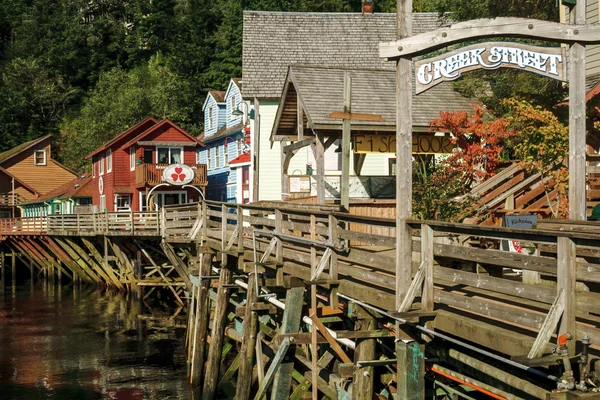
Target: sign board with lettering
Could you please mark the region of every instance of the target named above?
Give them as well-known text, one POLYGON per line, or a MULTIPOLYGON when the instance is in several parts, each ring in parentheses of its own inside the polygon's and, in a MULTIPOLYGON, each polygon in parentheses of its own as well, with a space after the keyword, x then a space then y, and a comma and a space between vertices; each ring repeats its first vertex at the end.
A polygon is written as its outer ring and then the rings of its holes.
MULTIPOLYGON (((353 143, 354 153, 379 153, 396 154, 396 135, 366 134, 353 134, 353 143)), ((412 136, 412 154, 443 154, 452 153, 453 145, 449 138, 445 136, 421 135, 416 134, 412 136)))
MULTIPOLYGON (((503 222, 503 226, 510 228, 527 229, 531 229, 535 227, 538 219, 537 215, 505 215, 503 222)), ((501 248, 504 250, 509 250, 507 251, 529 254, 529 252, 520 241, 514 240, 503 240, 501 248)))
POLYGON ((481 69, 513 68, 538 74, 561 81, 567 81, 567 66, 566 49, 562 47, 548 47, 532 46, 518 43, 502 42, 487 42, 464 47, 432 58, 415 61, 415 94, 420 93, 442 82, 458 79, 463 72, 481 69))
POLYGON ((303 176, 289 176, 289 189, 290 193, 310 193, 311 189, 311 178, 307 174, 303 176))

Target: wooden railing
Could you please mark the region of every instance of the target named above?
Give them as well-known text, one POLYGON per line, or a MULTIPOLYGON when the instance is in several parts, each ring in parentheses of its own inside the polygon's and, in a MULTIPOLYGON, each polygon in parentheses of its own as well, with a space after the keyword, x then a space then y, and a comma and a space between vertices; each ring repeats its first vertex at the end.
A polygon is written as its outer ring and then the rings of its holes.
MULTIPOLYGON (((136 185, 138 187, 147 185, 151 186, 159 184, 163 182, 162 174, 164 170, 168 165, 166 164, 140 164, 135 166, 136 185)), ((194 179, 188 184, 198 186, 204 186, 208 184, 207 169, 206 164, 190 164, 189 167, 191 167, 195 174, 194 179)))
MULTIPOLYGON (((596 316, 600 302, 600 291, 594 289, 600 281, 600 264, 596 264, 600 249, 597 233, 579 228, 577 232, 546 229, 514 229, 429 221, 409 221, 413 234, 412 280, 399 312, 417 311, 437 313, 436 328, 513 356, 536 358, 551 351, 552 334, 570 331, 578 341, 586 333, 594 343, 600 343, 600 319, 596 316), (520 241, 521 245, 533 251, 520 253, 498 250, 498 243, 503 240, 520 241), (474 248, 461 245, 460 236, 490 242, 492 248, 474 248)), ((364 217, 315 208, 298 209, 286 203, 268 206, 245 204, 227 204, 208 201, 200 204, 163 208, 163 236, 168 241, 202 241, 217 251, 248 255, 255 249, 260 268, 282 268, 283 272, 304 280, 324 279, 334 283, 341 293, 386 310, 395 308, 397 283, 395 219, 364 217), (367 226, 380 234, 367 233, 367 226), (362 243, 355 247, 351 243, 362 243)))
POLYGON ((112 213, 80 214, 69 214, 53 215, 45 217, 35 217, 0 219, 0 235, 28 234, 70 235, 85 236, 97 235, 148 236, 158 236, 160 232, 159 214, 155 212, 116 212, 112 213))
POLYGON ((25 198, 19 194, 13 193, 3 193, 1 194, 0 195, 0 207, 10 207, 27 202, 25 198))

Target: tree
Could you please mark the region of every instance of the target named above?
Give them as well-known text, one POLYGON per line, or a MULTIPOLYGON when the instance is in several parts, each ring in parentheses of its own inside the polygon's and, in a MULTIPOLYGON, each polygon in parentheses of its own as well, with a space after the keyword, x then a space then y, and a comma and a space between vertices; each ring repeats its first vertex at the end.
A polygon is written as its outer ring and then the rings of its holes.
POLYGON ((520 101, 516 99, 508 99, 504 101, 504 105, 508 110, 506 118, 511 129, 514 133, 512 146, 514 151, 514 155, 519 159, 527 171, 531 173, 540 173, 542 177, 541 181, 547 197, 553 190, 557 190, 557 204, 554 208, 548 197, 548 203, 555 217, 568 215, 568 170, 566 166, 569 146, 569 138, 568 127, 559 120, 557 116, 539 106, 535 106, 525 101, 520 101))

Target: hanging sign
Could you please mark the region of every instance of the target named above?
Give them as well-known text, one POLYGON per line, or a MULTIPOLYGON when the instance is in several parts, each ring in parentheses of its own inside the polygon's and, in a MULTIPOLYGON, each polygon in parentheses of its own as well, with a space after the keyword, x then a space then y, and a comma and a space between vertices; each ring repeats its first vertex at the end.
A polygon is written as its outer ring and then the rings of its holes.
POLYGON ((567 81, 567 66, 566 49, 562 47, 553 48, 549 47, 532 46, 518 43, 502 42, 487 42, 464 47, 432 58, 415 61, 414 65, 415 75, 415 94, 420 93, 440 83, 457 79, 464 72, 480 69, 495 69, 503 67, 517 69, 538 74, 561 81, 567 81))
POLYGON ((184 164, 171 164, 164 169, 163 174, 163 181, 172 185, 182 186, 187 184, 191 182, 194 178, 194 172, 192 168, 184 164))
MULTIPOLYGON (((366 134, 353 134, 353 143, 354 153, 379 153, 396 154, 396 135, 366 134)), ((452 153, 453 145, 447 136, 438 136, 414 134, 412 137, 412 154, 429 154, 452 153)))

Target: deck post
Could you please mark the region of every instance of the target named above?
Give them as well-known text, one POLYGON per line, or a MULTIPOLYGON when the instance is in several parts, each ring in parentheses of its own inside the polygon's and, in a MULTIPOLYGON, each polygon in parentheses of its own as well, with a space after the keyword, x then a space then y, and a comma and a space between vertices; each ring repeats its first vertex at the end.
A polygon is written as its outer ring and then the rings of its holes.
MULTIPOLYGON (((347 118, 344 118, 342 124, 342 143, 341 147, 342 151, 342 169, 340 189, 341 201, 341 205, 345 210, 349 210, 349 182, 350 160, 351 134, 351 119, 347 118)), ((351 113, 352 109, 351 105, 352 101, 352 90, 351 92, 352 80, 349 71, 344 71, 344 86, 343 93, 344 105, 343 109, 344 113, 351 113)))
POLYGON ((398 367, 397 374, 397 400, 421 400, 425 398, 424 381, 424 348, 414 341, 406 343, 400 339, 396 344, 397 363, 398 367))
POLYGON ((558 237, 557 252, 557 290, 563 289, 563 296, 564 308, 563 313, 559 327, 559 334, 563 334, 568 332, 572 334, 574 339, 566 342, 570 354, 574 356, 577 333, 576 318, 576 246, 573 240, 567 237, 558 237))
POLYGON ((318 204, 325 204, 326 193, 325 192, 325 164, 324 160, 325 150, 325 139, 324 135, 320 133, 316 133, 315 155, 316 165, 316 172, 317 200, 318 204))
MULTIPOLYGON (((293 287, 287 290, 285 304, 285 309, 283 315, 280 332, 281 334, 292 333, 297 333, 300 328, 300 324, 302 317, 302 310, 304 301, 304 292, 305 288, 302 286, 300 287, 293 287)), ((292 379, 292 375, 294 368, 296 345, 290 344, 281 363, 274 376, 273 385, 271 396, 271 400, 287 399, 289 396, 289 392, 292 379)))
MULTIPOLYGON (((586 74, 585 63, 586 51, 585 46, 579 43, 572 43, 569 48, 569 63, 568 67, 569 81, 569 158, 568 162, 569 178, 569 218, 572 220, 585 221, 587 213, 586 206, 586 74)), ((570 24, 586 25, 586 0, 579 0, 570 10, 570 24)))
POLYGON ((211 344, 209 347, 207 363, 202 395, 202 400, 210 400, 214 399, 217 387, 221 362, 221 357, 222 347, 227 318, 227 312, 230 294, 230 290, 227 286, 230 282, 232 276, 232 272, 227 265, 221 267, 214 314, 213 325, 211 332, 211 344))
MULTIPOLYGON (((256 300, 256 292, 255 288, 257 283, 257 275, 250 272, 248 280, 248 285, 243 328, 243 339, 240 351, 241 358, 236 389, 236 400, 246 400, 250 398, 252 382, 252 375, 254 363, 255 349, 258 330, 258 316, 256 311, 252 310, 254 304, 256 300)), ((262 362, 262 360, 257 360, 257 362, 262 362)))
MULTIPOLYGON (((206 349, 207 336, 209 323, 210 311, 210 305, 209 294, 211 281, 208 279, 201 279, 196 295, 196 303, 194 331, 192 339, 192 363, 190 376, 192 387, 196 388, 201 386, 203 377, 206 349)), ((206 277, 211 275, 212 254, 198 246, 198 250, 200 266, 200 276, 206 277)))

